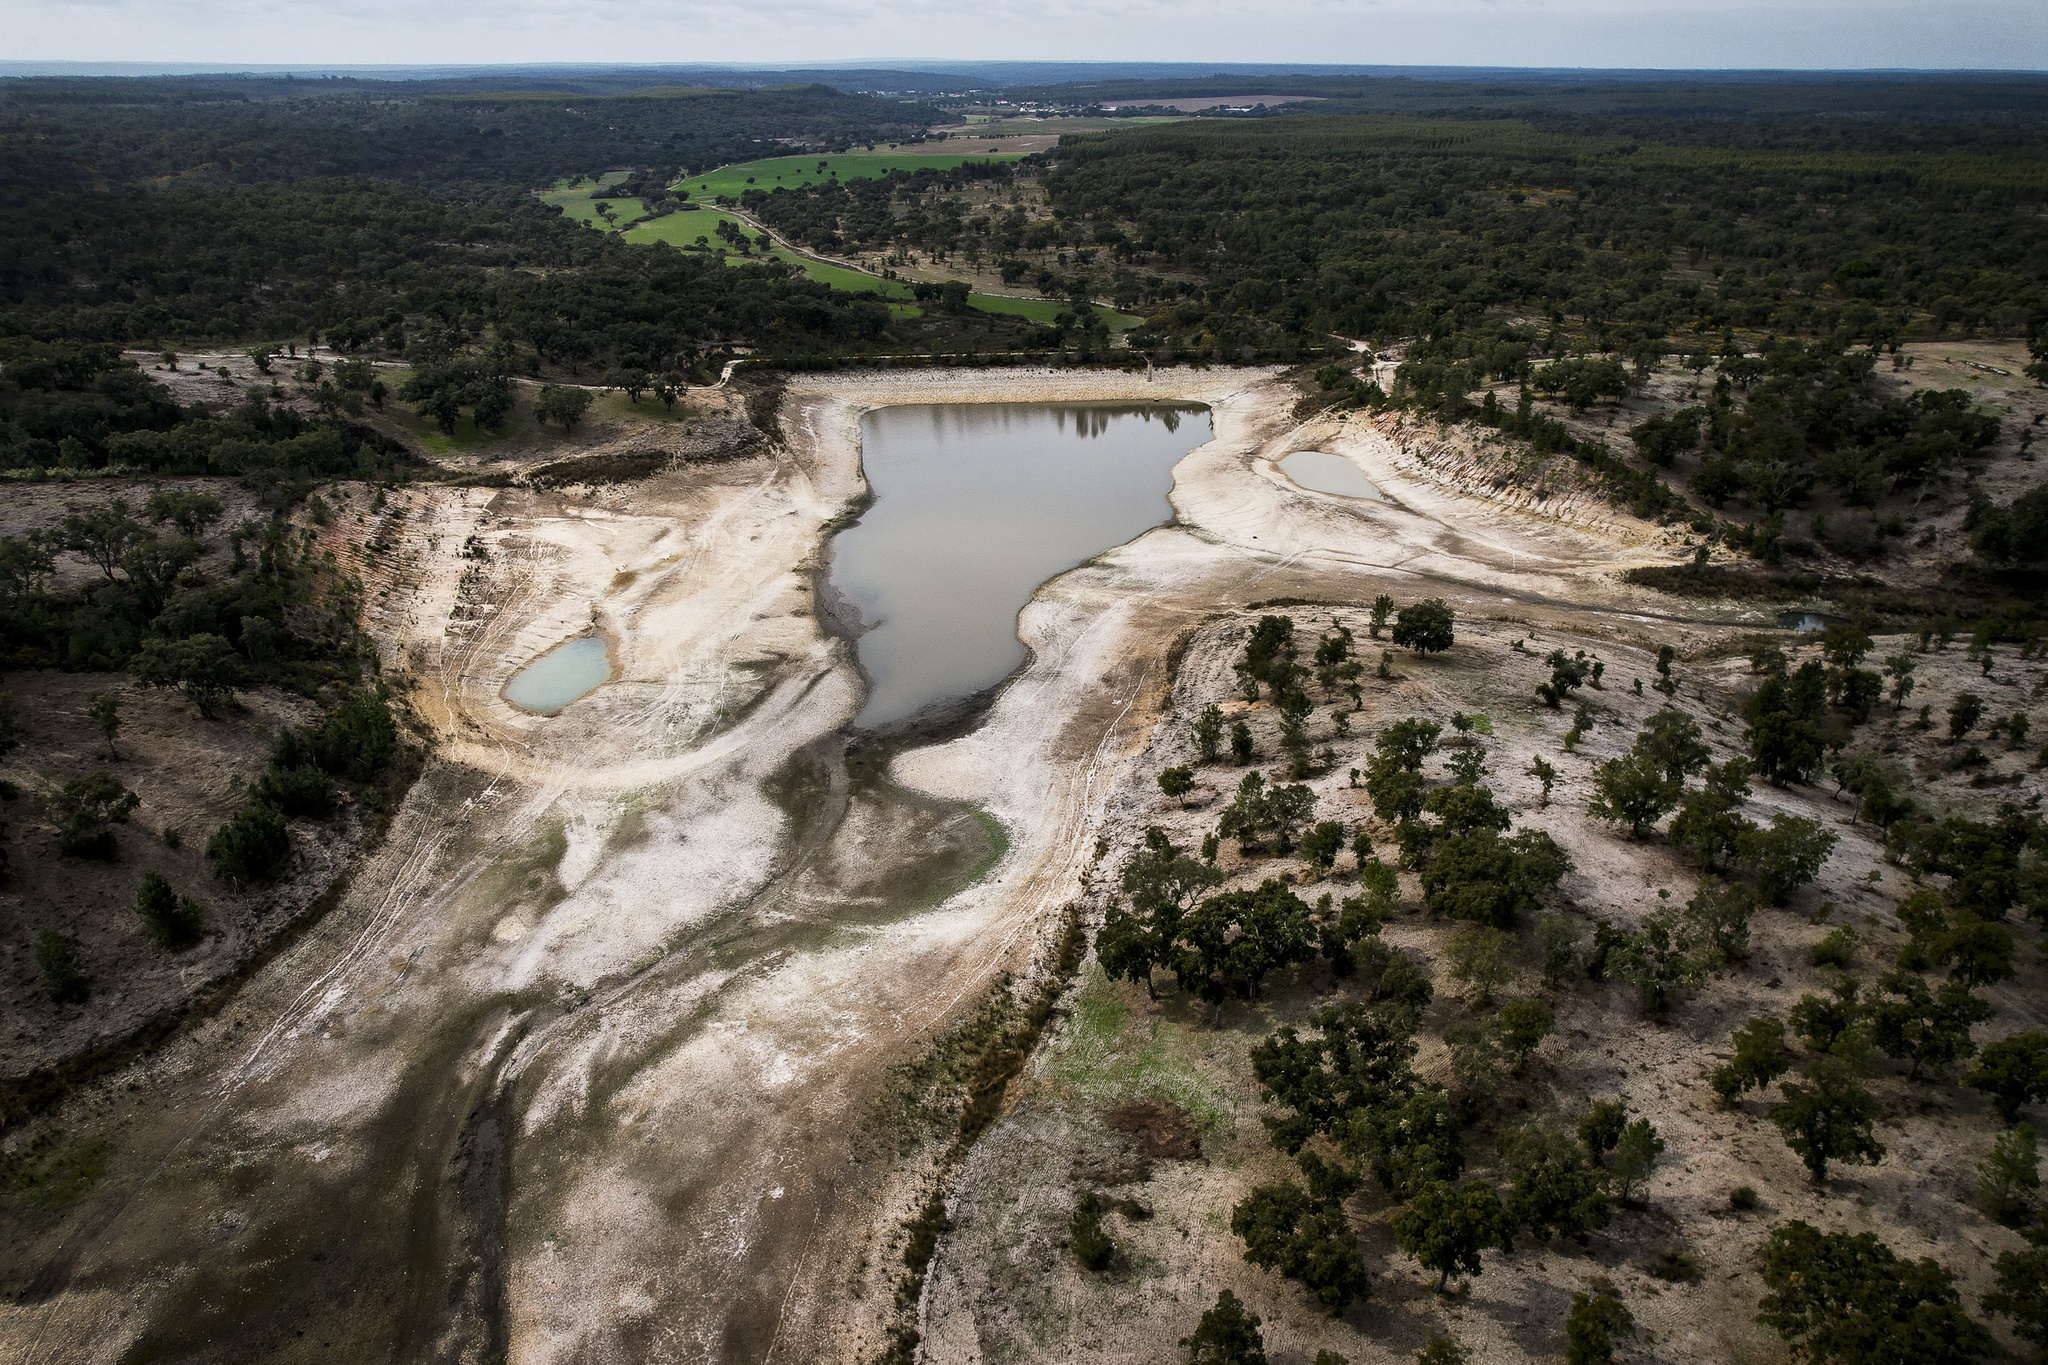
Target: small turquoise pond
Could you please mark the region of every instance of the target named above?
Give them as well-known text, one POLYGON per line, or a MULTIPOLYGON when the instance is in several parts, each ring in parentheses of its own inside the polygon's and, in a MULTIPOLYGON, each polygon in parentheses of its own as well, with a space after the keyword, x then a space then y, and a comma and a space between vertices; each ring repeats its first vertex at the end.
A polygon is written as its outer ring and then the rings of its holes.
POLYGON ((507 701, 521 709, 540 714, 553 714, 610 680, 612 674, 607 644, 602 636, 584 636, 565 642, 537 658, 513 676, 502 693, 507 701))
POLYGON ((1277 465, 1288 479, 1304 488, 1333 495, 1374 501, 1391 505, 1394 501, 1385 495, 1353 462, 1340 456, 1320 451, 1297 451, 1281 459, 1277 465))
POLYGON ((1846 623, 1847 618, 1822 612, 1806 610, 1791 610, 1780 613, 1779 622, 1782 628, 1796 632, 1820 632, 1833 625, 1846 623))

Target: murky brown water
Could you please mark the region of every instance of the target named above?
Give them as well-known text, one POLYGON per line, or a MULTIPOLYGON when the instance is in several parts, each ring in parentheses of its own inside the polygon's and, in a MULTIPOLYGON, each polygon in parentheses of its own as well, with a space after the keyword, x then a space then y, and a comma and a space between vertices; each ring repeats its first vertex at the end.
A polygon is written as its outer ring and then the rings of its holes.
POLYGON ((1021 404, 906 405, 872 411, 863 418, 862 463, 876 500, 860 520, 833 540, 831 583, 859 612, 865 627, 857 649, 872 690, 855 724, 871 728, 898 722, 936 704, 972 695, 1004 679, 1024 658, 1015 618, 1040 583, 1168 519, 1172 466, 1212 436, 1208 409, 1184 406, 1021 404))

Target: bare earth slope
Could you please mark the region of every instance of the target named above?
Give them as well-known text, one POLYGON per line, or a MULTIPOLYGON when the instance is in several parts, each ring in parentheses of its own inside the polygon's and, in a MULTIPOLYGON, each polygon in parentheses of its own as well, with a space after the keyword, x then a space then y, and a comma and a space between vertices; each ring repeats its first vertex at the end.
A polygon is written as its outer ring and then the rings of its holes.
POLYGON ((975 1008, 1001 973, 1027 969, 1110 833, 1128 834, 1127 790, 1169 703, 1176 644, 1219 613, 1278 598, 1357 603, 1379 592, 1447 595, 1463 614, 1673 633, 1650 596, 1617 584, 1615 569, 1675 558, 1654 527, 1606 516, 1574 524, 1519 510, 1416 471, 1384 430, 1327 420, 1303 431, 1287 416, 1294 392, 1263 371, 1140 374, 838 376, 791 382, 779 448, 591 493, 421 487, 410 491, 400 546, 365 572, 388 588, 371 623, 435 756, 340 907, 253 980, 225 1013, 47 1121, 48 1141, 92 1145, 105 1171, 88 1193, 19 1232, 0 1258, 4 1355, 25 1361, 414 1359, 552 1361, 851 1359, 872 1356, 894 1316, 902 1222, 928 1193, 937 1140, 879 1102, 922 1051, 975 1008), (873 405, 1052 398, 1193 399, 1214 407, 1216 437, 1176 469, 1176 521, 1047 584, 1019 619, 1034 658, 965 737, 849 767, 839 731, 860 705, 850 648, 818 621, 812 584, 826 534, 859 496, 858 415, 873 405), (511 672, 556 641, 595 628, 613 641, 618 680, 552 719, 520 714, 498 696, 511 672), (1351 503, 1295 489, 1270 462, 1309 447, 1352 450, 1401 507, 1351 503))

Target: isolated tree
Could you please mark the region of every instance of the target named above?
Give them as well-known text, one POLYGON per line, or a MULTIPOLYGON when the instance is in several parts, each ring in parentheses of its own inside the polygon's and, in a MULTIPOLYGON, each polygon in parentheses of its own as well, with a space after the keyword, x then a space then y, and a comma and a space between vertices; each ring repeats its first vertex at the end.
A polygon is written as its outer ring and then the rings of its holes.
POLYGON ((1408 1205, 1388 1220, 1401 1250, 1425 1269, 1437 1272, 1436 1292, 1443 1293, 1453 1272, 1476 1276, 1482 1270, 1481 1253, 1488 1248, 1510 1251, 1513 1225, 1496 1191, 1482 1181, 1470 1181, 1455 1187, 1447 1180, 1438 1180, 1419 1187, 1408 1205))
POLYGON ((1964 1312, 1950 1273, 1930 1258, 1903 1262, 1873 1234, 1824 1233, 1796 1219, 1772 1231, 1766 1244, 1764 1278, 1769 1291, 1759 1302, 1758 1322, 1778 1332, 1802 1360, 1828 1365, 1967 1365, 1992 1354, 1997 1349, 1988 1331, 1964 1312))
POLYGON ((1267 615, 1260 618, 1247 640, 1242 656, 1233 666, 1246 702, 1256 702, 1261 695, 1260 686, 1264 683, 1276 701, 1295 689, 1298 666, 1295 662, 1294 623, 1289 616, 1267 615))
POLYGON ((1285 1024, 1252 1048, 1251 1067, 1275 1111, 1264 1118, 1275 1146, 1293 1155, 1316 1135, 1333 1135, 1354 1112, 1406 1094, 1414 1085, 1411 1063, 1415 1052, 1414 1020, 1407 1010, 1354 1001, 1324 1008, 1310 1017, 1307 1034, 1285 1024))
POLYGON ((604 387, 625 392, 633 406, 637 407, 641 395, 654 385, 653 377, 643 370, 623 367, 607 371, 604 377, 604 387))
POLYGON ((1746 960, 1750 950, 1750 921, 1754 906, 1754 897, 1747 887, 1708 879, 1703 881, 1683 912, 1684 934, 1689 940, 1705 950, 1708 967, 1719 968, 1746 960))
POLYGON ((1510 1000, 1502 1005, 1496 1019, 1501 1045, 1518 1073, 1524 1068, 1530 1055, 1555 1028, 1555 1013, 1549 1002, 1539 997, 1510 1000))
POLYGON ((132 517, 125 500, 115 499, 107 504, 67 515, 60 524, 59 541, 63 548, 79 555, 98 567, 106 579, 113 581, 122 559, 129 549, 148 535, 146 528, 132 517))
POLYGON ((1606 970, 1610 976, 1636 988, 1645 1013, 1656 1019, 1665 1016, 1676 1003, 1680 992, 1700 985, 1707 977, 1705 964, 1669 915, 1652 915, 1636 930, 1611 947, 1606 970))
POLYGON ((1539 916, 1534 927, 1542 958, 1544 979, 1554 989, 1584 972, 1584 948, 1587 935, 1583 922, 1575 916, 1562 912, 1552 912, 1539 916))
POLYGON ((217 634, 199 633, 171 641, 153 637, 145 640, 129 667, 133 676, 142 686, 179 690, 192 702, 203 718, 216 719, 244 677, 242 661, 228 641, 217 634))
POLYGON ((1771 1111, 1772 1122, 1781 1130, 1786 1142, 1801 1158, 1815 1183, 1825 1183, 1830 1162, 1876 1164, 1886 1152, 1872 1132, 1878 1109, 1876 1100, 1860 1082, 1847 1062, 1824 1056, 1805 1075, 1809 1084, 1783 1083, 1784 1100, 1771 1111))
POLYGON ((1399 609, 1392 634, 1392 641, 1398 647, 1410 648, 1419 656, 1446 651, 1454 645, 1455 612, 1442 598, 1431 598, 1399 609))
POLYGON ((1951 742, 1958 742, 1981 721, 1985 711, 1985 703, 1979 695, 1969 692, 1962 692, 1956 697, 1948 711, 1948 735, 1951 742))
POLYGON ((1528 829, 1507 838, 1489 829, 1478 829, 1444 840, 1421 875, 1427 908, 1434 914, 1486 923, 1502 929, 1511 928, 1525 916, 1534 912, 1572 867, 1570 859, 1546 832, 1528 829))
POLYGON ((1126 867, 1122 879, 1123 899, 1112 902, 1106 914, 1104 926, 1097 938, 1097 954, 1107 977, 1144 983, 1150 996, 1157 998, 1152 973, 1156 966, 1168 965, 1182 918, 1202 893, 1220 883, 1222 874, 1211 864, 1188 857, 1175 848, 1163 831, 1147 829, 1145 846, 1126 867))
POLYGON ((1684 795, 1668 832, 1672 843, 1685 851, 1708 870, 1716 870, 1735 854, 1740 835, 1754 825, 1740 814, 1743 801, 1750 793, 1748 782, 1752 769, 1747 759, 1736 757, 1707 769, 1702 784, 1684 795))
POLYGON ((120 713, 122 701, 119 694, 111 691, 93 693, 88 697, 87 713, 107 747, 108 758, 116 760, 120 757, 114 743, 122 725, 120 713))
POLYGON ((79 1003, 88 998, 90 985, 76 941, 67 935, 54 930, 44 930, 38 934, 35 943, 36 961, 45 991, 53 1002, 61 1004, 79 1003))
POLYGON ((1234 994, 1248 999, 1256 995, 1265 977, 1274 970, 1307 961, 1315 954, 1316 942, 1309 907, 1278 880, 1267 880, 1258 889, 1214 894, 1183 916, 1171 948, 1171 964, 1182 987, 1220 1009, 1225 999, 1234 994))
POLYGON ((1785 905, 1799 888, 1813 881, 1839 841, 1838 836, 1815 819, 1777 813, 1767 828, 1743 830, 1736 838, 1737 862, 1756 876, 1758 892, 1773 905, 1785 905))
POLYGON ((248 801, 210 837, 205 851, 215 875, 236 886, 273 881, 282 873, 289 860, 291 848, 289 830, 283 814, 277 807, 265 801, 248 801))
POLYGON ((1305 1191, 1290 1181, 1257 1187, 1234 1207, 1230 1230, 1245 1242, 1245 1260, 1300 1282, 1327 1312, 1336 1315, 1370 1292, 1370 1279, 1357 1239, 1342 1208, 1342 1198, 1356 1187, 1356 1181, 1309 1156, 1322 1178, 1323 1191, 1305 1191))
POLYGON ((2005 925, 1983 919, 1966 911, 1958 911, 1951 915, 1940 939, 1936 961, 1948 967, 1951 981, 1967 985, 1989 985, 2015 976, 2013 934, 2005 925))
POLYGON ((536 396, 534 408, 536 419, 544 424, 551 422, 560 424, 565 434, 579 422, 591 403, 591 396, 587 390, 576 386, 544 385, 536 396))
POLYGON ((1832 1053, 1866 1018, 1866 1009, 1861 997, 1861 984, 1844 973, 1831 980, 1829 995, 1803 994, 1789 1012, 1788 1018, 1793 1030, 1803 1038, 1815 1052, 1832 1053))
POLYGON ((1188 1365, 1268 1365, 1259 1328, 1262 1319, 1247 1310, 1230 1290, 1222 1290, 1213 1308, 1205 1312, 1194 1332, 1179 1344, 1188 1349, 1188 1365))
POLYGON ((1536 693, 1549 709, 1560 709, 1562 702, 1586 684, 1592 672, 1592 662, 1582 649, 1570 657, 1559 649, 1552 652, 1545 661, 1551 670, 1550 680, 1535 687, 1536 693))
POLYGON ((1637 750, 1597 765, 1594 777, 1595 796, 1588 808, 1593 817, 1628 827, 1631 839, 1639 839, 1679 802, 1684 783, 1670 779, 1652 756, 1637 750))
POLYGON ((1463 1140, 1466 1122, 1448 1092, 1440 1087, 1423 1087, 1411 1091, 1397 1101, 1389 1099, 1351 1111, 1341 1137, 1345 1152, 1367 1160, 1376 1179, 1388 1193, 1406 1198, 1435 1181, 1454 1181, 1464 1170, 1463 1140))
POLYGON ((1080 1263, 1089 1270, 1099 1272, 1107 1268, 1114 1256, 1116 1246, 1103 1228, 1104 1205, 1098 1195, 1091 1190, 1077 1203, 1069 1221, 1069 1246, 1080 1263))
POLYGON ((203 923, 203 908, 189 896, 179 897, 165 878, 158 871, 146 873, 134 900, 134 909, 154 936, 164 945, 175 949, 184 947, 198 939, 203 923))
POLYGON ((140 798, 111 774, 101 771, 68 782, 49 797, 46 810, 57 831, 57 848, 63 855, 111 862, 117 854, 112 825, 124 822, 140 803, 140 798))
POLYGON ((1198 714, 1190 729, 1202 762, 1211 763, 1217 761, 1224 728, 1223 716, 1220 707, 1211 702, 1198 714))
MULTIPOLYGON (((1433 1335, 1417 1353, 1414 1359, 1416 1365, 1470 1365, 1470 1355, 1456 1336, 1448 1333, 1438 1333, 1433 1335)), ((1315 1365, 1324 1365, 1320 1358, 1315 1365)))
POLYGON ((1628 1125, 1628 1104, 1623 1098, 1594 1100, 1577 1122, 1578 1139, 1590 1160, 1603 1166, 1618 1144, 1628 1125))
POLYGON ((1638 1118, 1627 1125, 1621 1134, 1611 1164, 1617 1199, 1625 1205, 1631 1204, 1634 1191, 1646 1184, 1665 1148, 1665 1143, 1648 1119, 1638 1118))
POLYGON ((1380 638, 1381 632, 1395 613, 1395 600, 1388 594, 1377 595, 1372 604, 1369 631, 1370 636, 1375 639, 1380 638))
POLYGON ((1798 783, 1810 780, 1820 769, 1823 753, 1819 731, 1811 719, 1786 711, 1772 711, 1759 716, 1750 733, 1751 752, 1758 774, 1773 784, 1798 783))
POLYGON ((1605 1173, 1589 1161, 1581 1145, 1565 1135, 1531 1127, 1510 1135, 1503 1143, 1503 1158, 1515 1179, 1505 1207, 1514 1225, 1546 1244, 1557 1234, 1583 1243, 1612 1219, 1612 1207, 1605 1173))
POLYGON ((1980 1205, 1994 1218, 2013 1225, 2023 1225, 2030 1220, 2035 1199, 2040 1187, 2040 1155, 2035 1131, 2030 1124, 2021 1123, 1997 1135, 1990 1151, 1978 1166, 1977 1195, 1980 1205))
POLYGON ((1909 1079, 1917 1079, 1923 1066, 1943 1067, 1968 1057, 1975 1051, 1970 1029, 1993 1015, 1989 1003, 1972 994, 1966 982, 1950 981, 1933 993, 1922 978, 1907 971, 1893 971, 1877 981, 1878 996, 1867 1005, 1873 1043, 1890 1058, 1910 1063, 1909 1079))
POLYGON ((2018 1123, 2022 1107, 2048 1099, 2048 1032, 2029 1030, 1986 1045, 1964 1078, 1964 1084, 1986 1095, 2008 1125, 2018 1123))
POLYGON ((1171 766, 1161 771, 1156 781, 1162 793, 1170 798, 1181 800, 1194 790, 1195 784, 1192 768, 1184 766, 1171 766))
POLYGON ((1248 724, 1240 719, 1231 724, 1229 734, 1229 742, 1233 762, 1239 766, 1245 766, 1251 763, 1255 755, 1254 741, 1248 724))
POLYGON ((1315 825, 1302 835, 1300 846, 1302 855, 1310 867, 1320 874, 1327 874, 1333 867, 1343 847, 1344 826, 1336 821, 1323 821, 1315 825))
POLYGON ((1488 925, 1480 924, 1464 928, 1453 939, 1450 946, 1451 976, 1474 992, 1477 1004, 1490 1005, 1494 991, 1512 981, 1517 971, 1516 944, 1512 935, 1488 925))
POLYGON ((1635 1327, 1634 1318, 1616 1296, 1607 1291, 1593 1294, 1575 1293, 1566 1321, 1566 1365, 1611 1365, 1618 1338, 1633 1334, 1635 1327))
POLYGON ((1747 1091, 1764 1089, 1790 1069, 1794 1057, 1785 1039, 1785 1024, 1780 1018, 1766 1015, 1753 1018, 1733 1032, 1734 1056, 1711 1072, 1710 1083, 1723 1101, 1731 1104, 1747 1091))

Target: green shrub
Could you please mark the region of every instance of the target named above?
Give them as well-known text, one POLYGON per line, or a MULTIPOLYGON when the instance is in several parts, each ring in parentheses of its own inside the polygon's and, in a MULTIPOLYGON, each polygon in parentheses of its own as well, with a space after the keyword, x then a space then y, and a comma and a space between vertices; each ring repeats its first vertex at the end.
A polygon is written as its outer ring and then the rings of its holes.
POLYGON ((76 1003, 84 1001, 89 993, 89 984, 76 943, 69 937, 53 930, 44 930, 36 939, 36 959, 45 989, 52 1000, 58 1003, 76 1003))
POLYGON ((1222 1290, 1213 1308, 1204 1313, 1195 1331, 1180 1343, 1188 1352, 1189 1365, 1267 1365, 1260 1328, 1262 1319, 1247 1310, 1230 1290, 1222 1290))
POLYGON ((253 799, 242 806, 231 819, 212 834, 205 852, 216 875, 236 885, 273 881, 282 873, 291 855, 289 831, 282 810, 268 802, 253 799))
POLYGON ((134 901, 134 909, 155 936, 166 946, 176 949, 196 941, 200 934, 204 916, 203 907, 190 897, 177 897, 167 878, 152 870, 145 875, 134 901))
POLYGON ((2023 1226, 2031 1217, 2032 1207, 2040 1186, 2039 1151, 2035 1132, 2031 1125, 2022 1123, 1998 1135, 1990 1152, 1978 1166, 1977 1195, 1984 1210, 2000 1221, 2023 1226))
POLYGON ((1846 969, 1853 961, 1858 942, 1858 936, 1852 927, 1842 926, 1831 931, 1812 947, 1809 954, 1811 963, 1816 966, 1830 966, 1846 969))
POLYGON ((1114 1256, 1115 1245, 1102 1227, 1104 1209, 1099 1196, 1091 1191, 1082 1198, 1070 1217, 1070 1246, 1079 1262, 1089 1270, 1099 1272, 1107 1268, 1114 1256))
POLYGON ((58 851, 68 856, 111 861, 117 856, 112 824, 123 821, 140 803, 139 798, 111 774, 103 771, 69 782, 50 798, 49 813, 57 828, 58 851))
POLYGON ((324 820, 334 812, 335 788, 332 779, 320 768, 309 766, 282 768, 272 763, 254 785, 251 793, 256 800, 275 806, 288 816, 324 820))
POLYGON ((328 773, 355 782, 371 782, 390 760, 397 745, 397 727, 382 689, 353 692, 310 737, 314 760, 328 773))
POLYGON ((1616 1338, 1631 1334, 1635 1329, 1633 1317, 1619 1299, 1609 1293, 1590 1294, 1575 1294, 1567 1318, 1566 1329, 1567 1347, 1565 1359, 1568 1365, 1606 1365, 1613 1360, 1616 1338))

